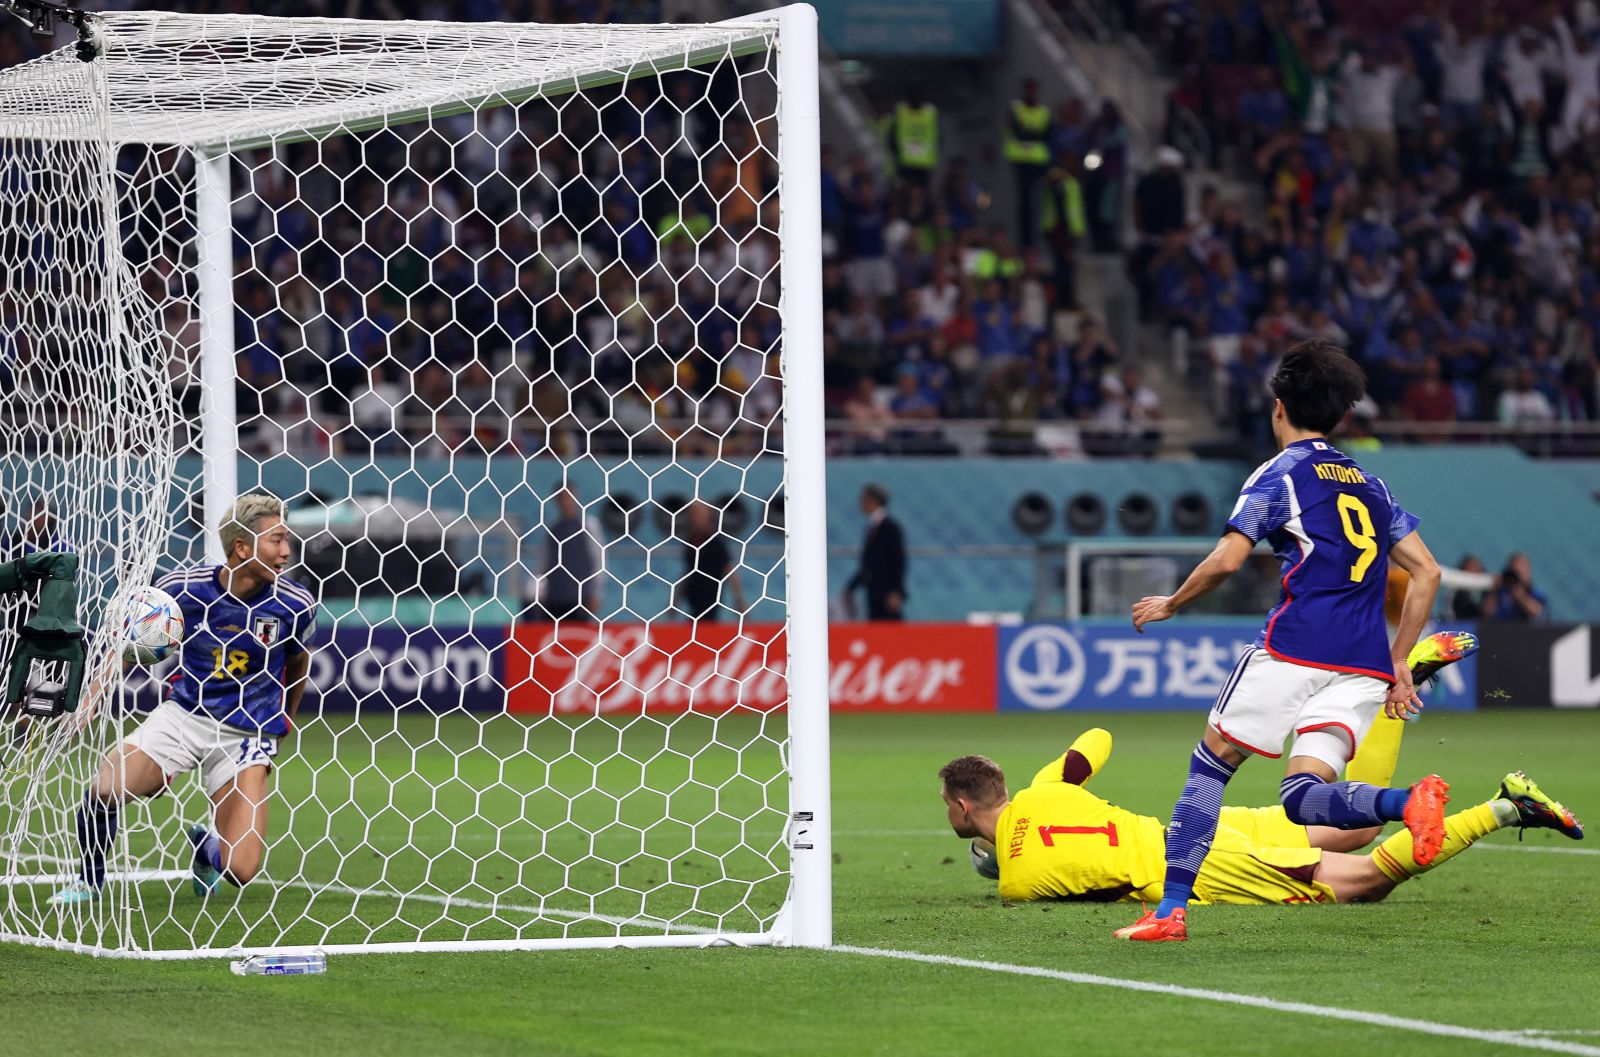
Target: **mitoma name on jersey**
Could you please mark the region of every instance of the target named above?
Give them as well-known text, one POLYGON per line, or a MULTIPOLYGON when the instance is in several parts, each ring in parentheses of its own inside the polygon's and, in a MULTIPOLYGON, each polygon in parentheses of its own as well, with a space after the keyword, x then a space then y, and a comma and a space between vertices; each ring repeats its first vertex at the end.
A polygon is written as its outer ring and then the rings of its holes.
POLYGON ((1335 463, 1318 462, 1314 464, 1314 472, 1320 479, 1352 484, 1367 484, 1367 479, 1360 470, 1354 467, 1335 463))

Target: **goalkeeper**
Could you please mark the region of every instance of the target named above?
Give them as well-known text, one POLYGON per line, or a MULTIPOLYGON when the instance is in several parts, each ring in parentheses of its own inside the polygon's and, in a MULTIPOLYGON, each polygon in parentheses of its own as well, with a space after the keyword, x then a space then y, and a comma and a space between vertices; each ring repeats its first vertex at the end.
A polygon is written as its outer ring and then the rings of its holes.
MULTIPOLYGON (((1017 901, 1049 898, 1110 901, 1159 899, 1164 872, 1164 827, 1157 818, 1127 811, 1091 794, 1083 786, 1108 760, 1113 745, 1110 733, 1095 728, 1082 734, 1067 751, 1045 766, 1014 799, 1008 795, 1002 770, 984 756, 962 756, 939 771, 948 819, 957 836, 973 838, 973 863, 981 874, 998 880, 1001 898, 1017 901)), ((1379 836, 1381 828, 1348 831, 1290 823, 1282 806, 1255 808, 1223 807, 1217 838, 1196 885, 1196 897, 1204 902, 1246 904, 1379 901, 1401 883, 1443 863, 1489 833, 1505 827, 1550 828, 1581 840, 1584 828, 1574 815, 1519 771, 1506 775, 1495 797, 1446 818, 1444 847, 1428 867, 1416 863, 1410 833, 1402 829, 1367 855, 1349 854, 1379 836)), ((1380 718, 1347 768, 1350 780, 1386 785, 1397 764, 1403 720, 1380 718)), ((1411 659, 1419 682, 1465 652, 1444 632, 1418 646, 1441 640, 1446 648, 1419 664, 1416 651, 1411 659)))
POLYGON ((118 830, 120 805, 131 797, 160 795, 176 775, 198 769, 213 808, 213 826, 192 825, 188 832, 193 848, 194 891, 204 897, 224 878, 240 887, 258 875, 265 853, 271 768, 281 739, 289 733, 303 695, 315 629, 316 600, 306 588, 281 574, 291 561, 291 539, 281 501, 265 494, 239 496, 218 528, 226 562, 178 569, 156 583, 181 605, 186 631, 165 699, 137 729, 104 759, 77 812, 76 831, 82 860, 78 877, 50 899, 59 906, 97 899, 104 885, 107 856, 118 830))
MULTIPOLYGON (((981 873, 998 878, 1000 896, 1006 900, 1063 899, 1102 901, 1159 899, 1164 875, 1164 827, 1156 817, 1135 814, 1099 798, 1082 787, 1110 755, 1111 735, 1098 727, 1081 735, 1067 751, 1040 770, 1026 789, 1009 799, 1002 770, 984 756, 962 756, 939 771, 949 820, 957 835, 974 839, 974 861, 981 873)), ((1401 829, 1366 856, 1328 850, 1329 837, 1348 842, 1348 832, 1292 825, 1282 808, 1223 808, 1215 844, 1196 881, 1195 896, 1200 902, 1244 904, 1366 902, 1384 899, 1398 884, 1438 866, 1491 832, 1510 826, 1554 829, 1581 840, 1584 829, 1573 815, 1519 771, 1506 775, 1495 798, 1446 818, 1444 847, 1428 866, 1415 862, 1410 832, 1401 829)))

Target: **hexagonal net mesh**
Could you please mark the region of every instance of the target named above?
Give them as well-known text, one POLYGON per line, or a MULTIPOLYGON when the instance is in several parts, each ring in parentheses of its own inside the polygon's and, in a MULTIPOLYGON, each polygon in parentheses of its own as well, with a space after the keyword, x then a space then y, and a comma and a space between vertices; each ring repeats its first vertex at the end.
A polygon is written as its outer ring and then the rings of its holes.
POLYGON ((77 715, 9 732, 0 784, 0 933, 14 940, 158 957, 311 946, 332 950, 782 940, 790 884, 784 403, 779 292, 778 21, 647 27, 464 25, 126 14, 97 18, 100 58, 85 64, 63 52, 0 75, 0 365, 7 559, 29 547, 71 547, 94 570, 79 584, 95 676, 77 715), (216 529, 233 497, 255 491, 284 499, 295 552, 282 578, 240 598, 234 571, 250 548, 224 556, 216 529), (121 593, 154 581, 179 598, 190 626, 178 656, 121 675, 116 660, 121 593), (292 662, 304 650, 310 671, 292 724, 292 662), (192 875, 209 864, 224 874, 206 897, 192 875), (104 885, 64 905, 53 893, 99 879, 104 885))

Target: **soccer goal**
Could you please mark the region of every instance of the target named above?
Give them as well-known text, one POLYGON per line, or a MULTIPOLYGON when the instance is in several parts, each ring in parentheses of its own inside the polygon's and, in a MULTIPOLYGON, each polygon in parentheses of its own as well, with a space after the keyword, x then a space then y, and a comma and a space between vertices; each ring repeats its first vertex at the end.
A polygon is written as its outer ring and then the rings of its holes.
POLYGON ((0 464, 7 559, 36 546, 77 551, 92 688, 78 713, 8 731, 0 764, 0 932, 6 940, 123 957, 188 958, 271 950, 344 952, 832 942, 816 32, 813 9, 799 5, 713 25, 509 25, 112 13, 87 18, 84 43, 0 74, 0 464), (221 560, 217 523, 235 496, 258 490, 283 498, 299 549, 291 575, 319 598, 307 702, 276 758, 263 873, 202 899, 191 891, 187 825, 206 822, 211 806, 193 773, 125 808, 100 899, 60 908, 47 900, 80 861, 72 816, 101 758, 139 723, 159 696, 164 671, 120 673, 115 602, 170 569, 221 560))

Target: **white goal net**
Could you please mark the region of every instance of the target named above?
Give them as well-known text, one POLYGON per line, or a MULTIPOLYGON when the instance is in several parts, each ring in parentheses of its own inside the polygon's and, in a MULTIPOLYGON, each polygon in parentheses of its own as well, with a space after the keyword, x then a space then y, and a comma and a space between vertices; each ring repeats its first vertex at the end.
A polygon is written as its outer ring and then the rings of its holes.
MULTIPOLYGON (((22 728, 8 712, 0 771, 0 933, 7 939, 102 953, 169 958, 310 947, 331 952, 593 945, 830 942, 826 658, 814 15, 794 8, 712 26, 552 26, 107 13, 92 20, 93 60, 64 51, 0 74, 0 445, 5 560, 38 548, 76 551, 93 687, 77 714, 22 728), (178 774, 164 795, 125 802, 96 898, 50 903, 83 869, 74 817, 103 758, 150 716, 175 674, 174 663, 120 675, 116 600, 167 573, 222 561, 217 525, 234 497, 254 491, 283 498, 297 553, 288 574, 317 598, 305 704, 274 761, 261 874, 201 898, 192 890, 189 827, 216 825, 198 773, 178 774)), ((8 644, 29 603, 9 603, 8 644)))

